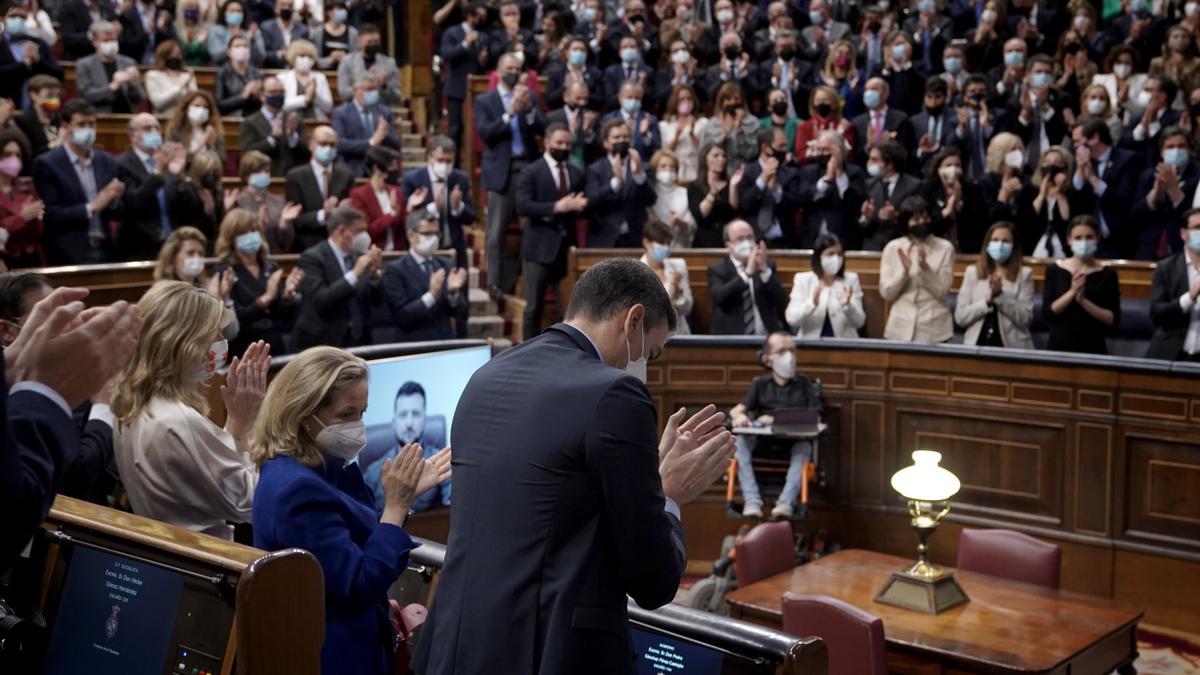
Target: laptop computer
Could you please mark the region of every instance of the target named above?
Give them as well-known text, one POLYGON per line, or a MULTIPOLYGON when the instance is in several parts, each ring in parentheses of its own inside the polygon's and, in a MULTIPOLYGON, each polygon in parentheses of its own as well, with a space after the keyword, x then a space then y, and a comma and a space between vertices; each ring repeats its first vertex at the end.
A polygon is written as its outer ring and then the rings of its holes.
POLYGON ((820 408, 780 408, 774 414, 774 419, 771 428, 774 433, 817 433, 820 419, 820 408))

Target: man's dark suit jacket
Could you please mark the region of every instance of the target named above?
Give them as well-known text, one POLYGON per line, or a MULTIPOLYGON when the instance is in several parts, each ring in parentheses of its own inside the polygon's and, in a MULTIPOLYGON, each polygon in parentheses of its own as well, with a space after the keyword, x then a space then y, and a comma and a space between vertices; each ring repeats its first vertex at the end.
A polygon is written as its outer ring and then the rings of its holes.
MULTIPOLYGON (((63 59, 76 61, 91 54, 95 51, 88 33, 92 19, 85 0, 66 0, 59 8, 57 18, 59 35, 63 45, 63 59)), ((98 4, 102 18, 107 21, 118 22, 118 17, 113 3, 106 0, 99 0, 98 4)))
POLYGON ((861 247, 861 234, 858 224, 862 203, 866 195, 865 187, 866 173, 856 165, 846 164, 844 168, 848 181, 848 186, 844 194, 840 194, 835 183, 830 183, 823 197, 817 198, 816 185, 826 172, 825 166, 810 163, 799 170, 801 190, 800 202, 804 212, 804 220, 797 244, 800 248, 812 248, 824 222, 826 231, 837 236, 846 250, 855 250, 861 247))
MULTIPOLYGON (((504 192, 507 188, 512 160, 512 145, 513 131, 510 123, 504 121, 504 101, 498 89, 494 89, 478 97, 475 102, 475 129, 485 145, 482 160, 481 185, 488 191, 504 192)), ((530 109, 518 114, 518 122, 525 151, 525 158, 528 162, 536 159, 538 151, 534 136, 543 133, 545 124, 536 95, 530 92, 530 109)))
MULTIPOLYGON (((567 250, 574 241, 576 221, 585 215, 581 212, 559 214, 554 212, 554 205, 561 196, 549 165, 544 158, 525 167, 520 174, 517 190, 517 213, 526 219, 521 244, 521 259, 545 265, 564 263, 567 250)), ((584 191, 584 172, 568 162, 566 168, 569 186, 568 194, 584 191)))
POLYGON ((1067 184, 1072 216, 1084 213, 1094 215, 1098 206, 1110 231, 1109 237, 1100 243, 1100 256, 1106 258, 1133 258, 1137 224, 1128 217, 1142 167, 1141 157, 1136 153, 1113 147, 1101 178, 1106 186, 1103 196, 1097 197, 1089 181, 1084 180, 1082 189, 1076 190, 1073 184, 1074 175, 1068 179, 1067 184))
POLYGON ((20 554, 48 513, 61 484, 66 466, 79 452, 80 443, 78 429, 67 412, 44 395, 30 391, 20 391, 11 394, 4 373, 4 359, 0 358, 0 445, 0 513, 5 514, 0 520, 0 573, 6 571, 20 554))
POLYGON ((244 154, 255 149, 271 158, 271 176, 276 177, 283 177, 294 167, 307 162, 310 156, 304 132, 304 124, 298 125, 298 140, 295 146, 289 146, 285 139, 278 139, 274 142, 269 141, 271 134, 271 126, 261 110, 242 119, 239 131, 239 146, 244 154))
MULTIPOLYGON (((32 175, 39 196, 45 204, 43 243, 48 263, 54 265, 89 263, 88 255, 91 250, 88 238, 87 196, 76 174, 65 144, 40 156, 34 161, 32 175)), ((117 165, 112 156, 103 151, 92 149, 92 164, 98 191, 103 189, 117 174, 117 165)), ((117 218, 120 213, 120 200, 115 200, 112 207, 99 215, 108 235, 107 221, 117 218)))
POLYGON ((642 83, 643 89, 643 104, 650 100, 649 95, 654 79, 654 69, 640 63, 633 67, 633 78, 626 78, 624 63, 618 63, 609 66, 603 70, 601 87, 604 100, 608 103, 608 107, 615 112, 619 111, 620 106, 618 99, 621 87, 627 79, 638 80, 644 72, 642 83))
POLYGON ((470 46, 462 45, 467 34, 460 23, 446 29, 442 34, 439 53, 446 65, 446 70, 443 80, 443 92, 446 97, 462 100, 466 98, 468 76, 480 72, 479 55, 481 49, 487 45, 486 37, 482 35, 470 46))
MULTIPOLYGON (((302 212, 294 222, 297 249, 304 250, 317 244, 326 238, 328 234, 324 223, 318 219, 318 212, 323 209, 326 197, 322 194, 311 164, 307 162, 290 170, 286 177, 286 198, 288 202, 302 204, 302 212)), ((340 200, 347 198, 354 179, 349 170, 335 162, 333 166, 328 196, 335 196, 340 200)))
MULTIPOLYGON (((1120 147, 1143 156, 1143 166, 1151 166, 1156 164, 1160 161, 1160 146, 1163 130, 1178 126, 1182 112, 1168 107, 1163 113, 1158 122, 1160 126, 1158 134, 1152 136, 1147 128, 1143 141, 1134 140, 1134 129, 1141 123, 1141 116, 1134 118, 1125 128, 1119 143, 1120 147)), ((1117 143, 1118 138, 1113 141, 1117 143)))
MULTIPOLYGON (((547 69, 546 104, 551 109, 562 108, 568 71, 568 67, 562 64, 557 64, 547 69)), ((597 111, 605 108, 605 94, 603 72, 588 63, 583 72, 583 78, 588 87, 588 109, 597 111)))
POLYGON ((303 251, 297 263, 305 274, 301 284, 303 303, 293 331, 295 348, 297 352, 316 345, 347 347, 370 344, 370 305, 379 296, 380 282, 371 278, 369 271, 352 286, 344 277, 345 269, 342 261, 338 260, 328 241, 324 240, 303 251), (357 333, 352 330, 353 306, 358 306, 362 322, 357 333))
MULTIPOLYGON (((661 147, 661 138, 658 127, 658 119, 653 115, 642 110, 634 118, 625 121, 630 130, 630 147, 638 151, 643 161, 643 166, 648 166, 652 157, 661 147), (647 133, 643 134, 641 130, 644 119, 648 127, 647 133)), ((602 117, 597 124, 597 128, 600 133, 609 121, 625 119, 620 110, 613 110, 602 117)))
MULTIPOLYGON (((888 105, 884 117, 884 135, 894 131, 896 135, 895 141, 915 156, 916 144, 911 134, 912 130, 909 124, 909 116, 904 112, 888 105)), ((868 135, 868 129, 871 125, 871 114, 869 110, 853 118, 851 123, 855 131, 855 138, 861 145, 861 151, 854 154, 854 158, 860 166, 864 166, 869 152, 868 135)))
POLYGON ((74 410, 73 421, 80 436, 80 450, 65 468, 60 494, 108 507, 108 500, 119 480, 119 473, 115 459, 112 427, 108 422, 98 419, 89 419, 93 403, 87 402, 74 410))
POLYGON ((759 221, 760 213, 765 214, 769 209, 780 225, 783 235, 774 245, 778 247, 791 247, 795 236, 795 216, 800 207, 802 196, 802 187, 799 181, 799 173, 796 169, 783 164, 778 171, 777 184, 782 190, 781 202, 775 204, 773 194, 759 189, 756 183, 763 170, 758 159, 744 164, 744 177, 738 188, 739 214, 756 229, 756 238, 762 239, 770 226, 764 215, 763 223, 759 221))
MULTIPOLYGON (((797 56, 791 64, 795 71, 794 85, 789 92, 794 107, 798 115, 807 117, 809 97, 815 84, 813 64, 797 56)), ((742 84, 743 89, 748 90, 746 95, 766 101, 770 90, 777 88, 771 83, 774 76, 774 66, 778 59, 772 52, 758 66, 753 68, 751 75, 742 84)), ((763 113, 769 116, 769 110, 763 113)))
POLYGON ((590 221, 587 246, 593 248, 612 248, 623 235, 628 243, 641 242, 641 233, 647 218, 647 208, 655 203, 657 196, 652 186, 653 176, 646 163, 642 164, 645 180, 639 185, 630 174, 628 156, 624 160, 624 179, 617 191, 613 191, 610 182, 614 175, 611 161, 606 155, 587 166, 586 181, 586 191, 590 221), (628 224, 628 232, 625 236, 620 232, 622 221, 628 224))
POLYGON ((38 46, 39 58, 34 64, 28 65, 23 61, 19 61, 14 58, 7 39, 0 39, 0 97, 9 98, 20 107, 24 88, 28 79, 35 75, 42 74, 50 75, 62 82, 63 72, 48 46, 39 39, 27 36, 21 36, 15 39, 16 42, 32 42, 38 46))
POLYGON ((118 17, 121 29, 119 40, 120 53, 132 58, 140 64, 145 63, 146 50, 150 47, 151 57, 154 49, 164 41, 176 39, 173 10, 156 4, 154 8, 154 16, 152 21, 153 39, 153 47, 150 46, 151 33, 147 32, 138 9, 135 5, 118 17), (162 12, 173 18, 167 22, 165 30, 158 30, 158 17, 162 12))
POLYGON ((1170 360, 1177 359, 1183 348, 1190 323, 1190 314, 1183 311, 1178 300, 1190 290, 1187 267, 1190 263, 1185 252, 1179 252, 1161 261, 1154 270, 1152 278, 1151 301, 1150 314, 1156 329, 1147 352, 1147 358, 1170 360))
POLYGON ((886 221, 879 218, 879 213, 885 203, 891 203, 897 210, 906 197, 920 194, 922 183, 918 178, 900 172, 890 198, 887 194, 887 188, 882 176, 868 180, 866 187, 868 199, 873 201, 875 208, 875 214, 865 225, 859 224, 862 231, 862 246, 864 250, 881 251, 886 243, 902 234, 894 218, 886 221))
POLYGON ((423 636, 414 657, 414 670, 425 675, 496 672, 497 664, 510 673, 632 674, 635 670, 626 607, 627 594, 646 609, 660 607, 673 599, 685 565, 682 525, 666 512, 658 466, 655 408, 645 384, 602 361, 586 335, 563 323, 493 359, 473 375, 457 405, 454 423, 454 495, 445 564, 423 636))
MULTIPOLYGON (((285 40, 283 27, 277 18, 260 23, 263 40, 264 49, 267 55, 266 67, 288 67, 285 60, 275 55, 276 52, 286 51, 289 42, 285 40)), ((304 39, 311 40, 309 29, 297 15, 293 20, 290 32, 292 40, 304 39)))
MULTIPOLYGON (((448 281, 444 281, 441 295, 432 307, 426 307, 421 298, 430 288, 429 277, 410 253, 406 254, 385 266, 382 282, 384 296, 390 311, 393 323, 398 332, 397 341, 447 340, 456 337, 450 319, 456 317, 459 304, 466 302, 467 287, 462 288, 452 303, 448 286, 448 281)), ((448 275, 455 265, 447 259, 436 256, 430 259, 434 266, 434 271, 441 268, 448 275)))
POLYGON ((30 144, 30 156, 35 159, 49 150, 49 141, 46 135, 45 129, 37 115, 36 111, 31 107, 12 119, 19 129, 24 133, 30 144))
MULTIPOLYGON (((735 263, 727 256, 708 266, 708 284, 713 303, 709 334, 742 335, 745 330, 744 323, 743 298, 748 285, 738 274, 735 263)), ((764 283, 758 273, 752 276, 754 299, 767 333, 787 329, 784 314, 788 300, 787 291, 783 288, 775 262, 768 259, 768 265, 772 272, 768 280, 764 283)))
POLYGON ((1172 204, 1168 194, 1161 194, 1153 206, 1147 205, 1146 198, 1153 187, 1158 159, 1142 171, 1137 190, 1134 195, 1129 216, 1133 223, 1131 235, 1133 244, 1132 258, 1142 260, 1158 260, 1164 256, 1158 255, 1159 244, 1165 235, 1168 254, 1181 251, 1184 244, 1179 235, 1180 229, 1187 226, 1182 214, 1191 208, 1192 198, 1200 182, 1200 166, 1191 161, 1179 177, 1179 186, 1184 196, 1178 206, 1172 204))
MULTIPOLYGON (((465 269, 469 268, 465 238, 464 226, 475 224, 476 215, 472 203, 469 178, 465 172, 453 168, 447 178, 447 194, 457 186, 461 188, 463 196, 463 211, 456 216, 448 209, 445 215, 447 229, 449 230, 450 242, 456 253, 455 265, 465 269)), ((418 188, 424 187, 427 191, 426 197, 418 207, 425 208, 435 199, 434 191, 430 181, 429 171, 425 166, 406 171, 402 179, 402 185, 406 201, 418 188)))
MULTIPOLYGON (((922 137, 929 133, 930 113, 923 109, 921 112, 908 118, 907 122, 908 132, 913 145, 907 146, 910 151, 910 159, 909 172, 919 176, 924 176, 930 161, 936 153, 918 157, 917 152, 922 137)), ((959 144, 957 136, 957 114, 955 108, 947 105, 942 112, 940 134, 938 138, 933 139, 939 146, 939 150, 959 144)), ((963 154, 963 164, 965 173, 967 162, 966 153, 971 151, 965 145, 959 149, 963 154)))
POLYGON ((174 189, 166 184, 175 180, 162 174, 150 174, 135 151, 131 149, 117 157, 118 178, 126 185, 122 200, 124 216, 117 225, 117 250, 122 258, 128 260, 147 260, 156 258, 163 241, 161 211, 157 196, 158 189, 165 189, 171 193, 174 189))
MULTIPOLYGON (((365 155, 370 146, 369 140, 375 131, 375 127, 364 129, 362 116, 356 103, 351 100, 336 107, 332 113, 332 126, 338 136, 338 154, 343 165, 356 177, 363 175, 365 155)), ((386 106, 379 104, 369 109, 375 121, 381 117, 387 120, 389 131, 381 145, 400 151, 400 139, 392 126, 392 111, 386 106)))
POLYGON ((571 152, 572 162, 579 161, 578 166, 582 168, 599 156, 603 151, 598 141, 599 131, 602 125, 598 117, 589 130, 579 133, 578 129, 583 123, 582 116, 589 111, 580 110, 575 117, 575 127, 569 123, 566 108, 558 108, 546 114, 547 125, 558 123, 568 126, 572 133, 573 142, 571 152))

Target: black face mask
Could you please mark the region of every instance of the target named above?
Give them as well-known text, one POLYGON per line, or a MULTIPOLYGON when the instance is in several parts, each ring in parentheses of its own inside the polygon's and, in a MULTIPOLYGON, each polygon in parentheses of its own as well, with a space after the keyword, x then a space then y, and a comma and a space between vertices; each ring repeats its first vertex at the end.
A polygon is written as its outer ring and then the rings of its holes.
POLYGON ((814 106, 814 112, 818 115, 822 117, 829 117, 832 112, 832 106, 826 103, 822 103, 814 106))
POLYGON ((926 106, 926 110, 930 115, 935 117, 940 116, 943 112, 945 107, 942 103, 941 105, 926 106))
POLYGON ((570 150, 561 148, 552 148, 549 153, 554 160, 558 162, 563 162, 567 160, 570 154, 570 150))
POLYGON ((264 97, 265 102, 267 106, 273 109, 278 110, 282 109, 285 99, 284 94, 275 94, 264 97))
POLYGON ((777 101, 772 104, 771 109, 773 113, 779 116, 786 116, 788 109, 788 105, 786 101, 777 101))
POLYGON ((785 47, 780 50, 779 57, 784 61, 788 61, 792 60, 795 55, 795 48, 791 47, 785 47))
POLYGON ((739 58, 741 51, 738 47, 734 47, 730 46, 725 48, 723 52, 725 56, 728 60, 736 60, 739 58))
POLYGON ((178 56, 172 56, 165 59, 165 65, 168 69, 177 71, 182 69, 183 63, 182 58, 178 56))
POLYGON ((788 154, 786 150, 772 149, 772 155, 781 165, 786 163, 788 154))
POLYGON ((519 73, 505 73, 501 79, 505 86, 511 89, 511 88, 515 87, 519 80, 519 73))
POLYGON ((369 59, 374 59, 381 52, 381 44, 377 43, 369 43, 364 46, 363 53, 369 59))
POLYGON ((280 19, 284 21, 290 21, 293 15, 293 9, 281 9, 278 14, 280 19))
POLYGON ((867 23, 867 31, 873 34, 877 34, 881 29, 881 22, 877 20, 873 20, 867 23))
POLYGON ((908 231, 911 236, 917 239, 926 239, 930 234, 930 227, 928 223, 922 222, 909 224, 908 231))
POLYGON ((636 14, 627 17, 627 19, 630 24, 643 23, 645 22, 645 18, 641 15, 636 14))
POLYGON ((628 142, 613 143, 611 153, 618 157, 623 158, 629 153, 630 145, 628 142))
POLYGON ((724 110, 725 114, 732 116, 735 116, 741 108, 741 106, 730 105, 725 107, 724 110))

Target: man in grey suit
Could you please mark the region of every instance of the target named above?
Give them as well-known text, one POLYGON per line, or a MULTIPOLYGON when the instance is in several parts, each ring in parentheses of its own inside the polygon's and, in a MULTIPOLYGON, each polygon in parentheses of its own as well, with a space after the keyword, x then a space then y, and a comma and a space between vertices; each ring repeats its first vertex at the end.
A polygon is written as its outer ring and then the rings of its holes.
POLYGON ((93 23, 89 29, 89 35, 96 52, 79 60, 76 64, 76 87, 82 97, 90 101, 99 113, 135 113, 137 106, 145 97, 136 62, 127 56, 118 54, 119 47, 117 27, 110 21, 99 21, 93 23))
POLYGON ((263 104, 258 111, 242 120, 239 132, 239 145, 243 153, 255 150, 271 157, 271 176, 284 177, 293 167, 308 162, 309 152, 304 136, 304 127, 297 114, 284 112, 284 89, 282 83, 274 76, 263 79, 263 104))
POLYGON ((416 672, 433 675, 495 672, 498 663, 512 673, 632 674, 635 668, 626 608, 627 596, 646 608, 658 608, 674 599, 686 560, 679 506, 699 496, 727 468, 734 446, 731 434, 720 427, 724 417, 709 405, 687 421, 683 408, 669 418, 659 441, 654 403, 645 384, 647 360, 659 357, 678 316, 661 282, 648 267, 633 259, 611 258, 591 267, 576 283, 565 322, 501 354, 474 374, 457 404, 454 427, 454 495, 445 566, 412 666, 416 672))
POLYGON ((332 125, 338 136, 339 158, 354 178, 362 176, 365 157, 369 148, 381 145, 399 151, 401 146, 400 139, 392 127, 392 114, 389 108, 380 104, 380 80, 371 70, 358 73, 353 90, 353 98, 335 108, 332 115, 332 125))
POLYGON ((359 73, 373 71, 380 80, 380 102, 386 106, 396 106, 401 104, 403 99, 396 60, 382 52, 382 38, 379 28, 370 24, 364 24, 359 29, 356 51, 344 57, 339 64, 337 71, 338 93, 343 100, 349 100, 353 95, 353 86, 359 73))

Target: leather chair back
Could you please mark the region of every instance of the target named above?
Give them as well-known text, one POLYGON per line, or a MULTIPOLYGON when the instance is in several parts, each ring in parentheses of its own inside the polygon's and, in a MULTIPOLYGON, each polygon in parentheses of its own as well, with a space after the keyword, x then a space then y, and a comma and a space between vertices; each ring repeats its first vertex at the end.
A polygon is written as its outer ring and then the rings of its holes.
POLYGON ((735 546, 734 568, 739 587, 744 587, 755 582, 792 569, 796 566, 795 547, 790 521, 760 523, 752 529, 735 546))
POLYGON ((1016 531, 1001 529, 965 529, 961 532, 956 566, 960 570, 980 573, 1057 589, 1060 582, 1061 548, 1016 531))
POLYGON ((803 595, 787 592, 782 597, 783 631, 801 637, 814 636, 821 638, 826 644, 829 656, 829 675, 887 675, 887 665, 884 627, 881 619, 840 600, 825 595, 803 595))

